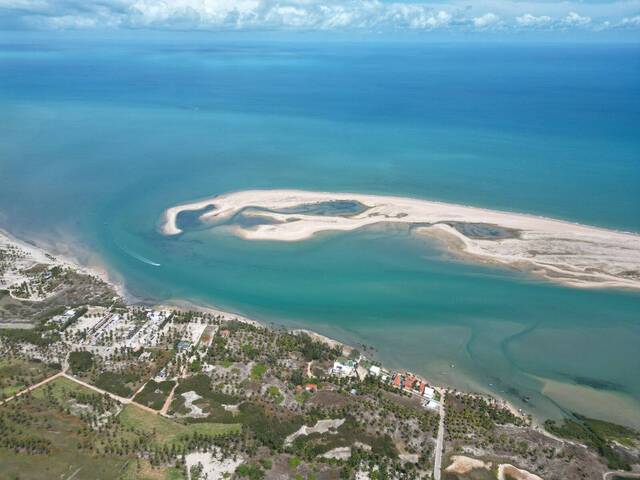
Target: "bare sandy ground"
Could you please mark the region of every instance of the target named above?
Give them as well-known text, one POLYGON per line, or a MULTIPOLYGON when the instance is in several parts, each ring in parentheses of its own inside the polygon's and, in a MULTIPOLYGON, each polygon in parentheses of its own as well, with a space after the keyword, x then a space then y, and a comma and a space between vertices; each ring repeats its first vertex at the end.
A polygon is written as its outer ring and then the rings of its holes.
POLYGON ((488 463, 481 460, 461 455, 453 455, 452 458, 452 463, 444 470, 447 472, 453 473, 461 475, 465 475, 474 469, 491 469, 491 463, 488 463))
POLYGON ((329 459, 333 459, 346 460, 350 458, 351 454, 351 447, 337 447, 321 455, 321 457, 329 459))
POLYGON ((191 467, 195 466, 199 464, 202 466, 202 472, 200 478, 203 480, 221 480, 229 478, 240 464, 244 461, 242 458, 235 459, 222 456, 217 449, 211 452, 193 452, 186 455, 185 458, 187 469, 187 475, 189 480, 191 480, 191 467))
POLYGON ((320 433, 320 434, 329 432, 334 431, 342 425, 345 421, 345 419, 328 419, 324 420, 318 420, 315 425, 311 427, 304 425, 298 430, 290 435, 285 439, 285 445, 291 444, 297 437, 309 435, 315 433, 320 433))
MULTIPOLYGON (((475 469, 483 469, 490 470, 492 467, 492 463, 461 455, 453 455, 452 462, 444 471, 460 475, 465 475, 475 469)), ((525 470, 520 469, 510 464, 500 464, 498 467, 498 480, 507 480, 507 474, 511 478, 517 480, 543 480, 542 478, 525 470)))
POLYGON ((520 469, 512 465, 508 464, 500 464, 498 468, 498 480, 507 480, 506 474, 512 479, 519 480, 543 480, 542 478, 525 470, 520 469))
POLYGON ((528 271, 553 281, 576 287, 603 287, 640 289, 640 235, 578 224, 549 218, 403 197, 290 190, 252 190, 231 193, 192 203, 171 207, 164 212, 160 228, 164 235, 176 235, 182 233, 177 223, 178 214, 185 211, 198 211, 212 206, 200 216, 200 220, 213 225, 226 222, 239 213, 258 220, 257 224, 247 226, 238 224, 226 225, 234 234, 249 240, 302 241, 324 231, 350 231, 377 224, 401 223, 413 226, 416 233, 436 237, 445 241, 451 250, 477 261, 506 265, 516 269, 528 271), (337 201, 355 202, 365 207, 364 211, 349 215, 327 212, 322 214, 298 212, 292 213, 291 209, 300 206, 327 205, 337 201))

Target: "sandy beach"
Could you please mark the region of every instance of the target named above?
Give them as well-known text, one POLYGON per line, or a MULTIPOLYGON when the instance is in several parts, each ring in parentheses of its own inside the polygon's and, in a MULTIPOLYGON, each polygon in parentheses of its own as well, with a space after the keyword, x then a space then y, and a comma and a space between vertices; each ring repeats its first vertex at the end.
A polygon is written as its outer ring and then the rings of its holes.
POLYGON ((212 306, 199 304, 181 299, 173 299, 166 302, 166 305, 154 305, 154 308, 162 310, 163 309, 170 309, 188 311, 195 311, 207 313, 220 318, 226 321, 235 321, 250 324, 259 327, 263 327, 264 325, 257 321, 236 313, 220 309, 212 306))
MULTIPOLYGON (((123 283, 114 279, 113 275, 108 272, 107 268, 98 265, 94 263, 90 266, 84 264, 76 259, 64 254, 57 253, 53 254, 43 247, 41 247, 34 243, 27 242, 17 238, 5 230, 0 229, 0 248, 5 247, 13 247, 18 249, 20 253, 20 258, 16 259, 16 269, 0 276, 0 288, 5 288, 10 289, 11 285, 19 284, 27 278, 19 271, 26 269, 36 264, 55 265, 65 268, 71 268, 83 274, 94 276, 99 278, 109 285, 123 298, 127 298, 127 293, 123 283)), ((43 298, 20 298, 20 300, 34 301, 41 300, 43 298)))
POLYGON ((236 235, 247 240, 264 240, 290 242, 306 240, 321 232, 332 231, 350 231, 377 224, 400 223, 412 226, 415 233, 440 239, 445 242, 450 250, 474 261, 503 265, 529 272, 552 281, 575 287, 590 288, 617 288, 640 289, 640 235, 525 214, 506 212, 410 198, 391 196, 287 190, 251 190, 220 195, 209 199, 171 207, 164 212, 160 227, 164 235, 177 235, 183 232, 177 223, 180 212, 206 210, 199 217, 201 222, 214 226, 222 223, 236 235), (331 213, 331 206, 337 202, 350 202, 362 208, 351 215, 343 212, 331 213), (247 224, 228 222, 238 215, 252 219, 247 224), (317 212, 321 207, 327 207, 325 212, 317 212))

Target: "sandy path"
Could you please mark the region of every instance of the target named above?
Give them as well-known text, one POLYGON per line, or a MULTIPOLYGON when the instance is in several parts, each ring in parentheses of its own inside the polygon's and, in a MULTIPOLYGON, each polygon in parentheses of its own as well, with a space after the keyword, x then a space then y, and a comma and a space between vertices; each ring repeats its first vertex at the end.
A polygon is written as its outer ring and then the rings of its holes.
POLYGON ((10 397, 7 398, 2 401, 0 401, 0 405, 4 405, 6 403, 15 399, 44 385, 62 376, 66 376, 64 372, 60 372, 38 383, 28 387, 10 397))
POLYGON ((438 432, 437 437, 435 453, 434 466, 434 480, 441 480, 442 459, 442 455, 444 446, 444 421, 445 417, 444 398, 445 400, 444 392, 440 391, 440 407, 439 411, 440 415, 438 432))
POLYGON ((610 472, 605 472, 603 475, 603 480, 610 480, 614 478, 616 476, 620 476, 624 478, 640 478, 640 472, 615 471, 608 471, 610 472))

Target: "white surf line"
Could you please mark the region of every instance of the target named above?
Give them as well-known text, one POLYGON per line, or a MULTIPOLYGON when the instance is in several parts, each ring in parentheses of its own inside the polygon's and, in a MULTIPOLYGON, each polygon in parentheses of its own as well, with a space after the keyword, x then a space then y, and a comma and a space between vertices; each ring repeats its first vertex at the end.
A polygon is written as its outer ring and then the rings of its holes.
POLYGON ((196 211, 211 207, 199 216, 203 223, 218 224, 242 211, 246 215, 267 218, 269 222, 248 226, 238 225, 227 226, 235 235, 248 240, 303 241, 323 231, 350 231, 381 223, 402 223, 416 226, 415 233, 443 239, 450 249, 472 259, 504 265, 534 273, 549 280, 580 288, 606 287, 640 289, 640 235, 537 216, 411 198, 392 196, 288 190, 251 190, 220 195, 207 200, 171 207, 164 212, 161 224, 161 232, 166 235, 177 235, 183 232, 177 226, 177 218, 181 211, 196 211), (301 213, 279 213, 289 208, 335 201, 337 200, 358 202, 367 207, 365 211, 351 215, 320 215, 301 213), (492 237, 479 235, 457 225, 473 224, 498 229, 503 235, 492 237), (260 212, 251 211, 250 207, 260 208, 260 212))

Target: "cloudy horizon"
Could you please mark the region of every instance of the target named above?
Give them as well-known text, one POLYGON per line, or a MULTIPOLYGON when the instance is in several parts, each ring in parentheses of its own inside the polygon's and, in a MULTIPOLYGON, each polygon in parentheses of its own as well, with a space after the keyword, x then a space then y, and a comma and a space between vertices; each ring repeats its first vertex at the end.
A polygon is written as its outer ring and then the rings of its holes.
POLYGON ((640 0, 587 2, 573 1, 564 2, 491 0, 471 3, 458 1, 440 2, 359 0, 160 0, 0 0, 0 30, 124 30, 147 29, 159 30, 216 31, 352 32, 363 33, 425 32, 524 33, 593 35, 605 32, 617 32, 627 38, 637 39, 640 32, 640 0))

